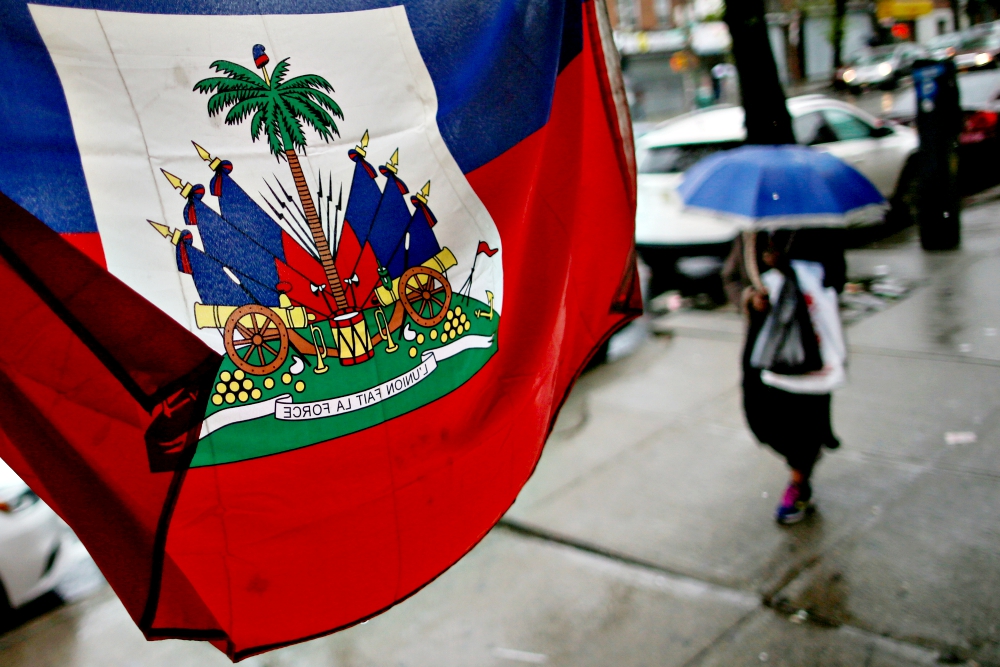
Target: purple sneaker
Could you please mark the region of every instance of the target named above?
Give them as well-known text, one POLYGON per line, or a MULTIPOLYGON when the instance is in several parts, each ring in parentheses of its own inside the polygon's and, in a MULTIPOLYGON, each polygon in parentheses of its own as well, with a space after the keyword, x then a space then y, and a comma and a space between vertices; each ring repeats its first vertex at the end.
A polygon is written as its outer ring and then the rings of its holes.
POLYGON ((775 519, 779 524, 788 525, 798 523, 815 509, 811 500, 812 491, 809 484, 798 485, 793 483, 788 486, 784 494, 782 502, 777 508, 775 514, 775 519))

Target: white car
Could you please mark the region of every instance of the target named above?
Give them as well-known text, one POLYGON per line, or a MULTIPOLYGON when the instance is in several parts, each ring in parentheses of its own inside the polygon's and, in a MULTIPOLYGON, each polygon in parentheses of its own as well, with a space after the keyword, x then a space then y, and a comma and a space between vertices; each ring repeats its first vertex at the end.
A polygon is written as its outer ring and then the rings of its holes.
MULTIPOLYGON (((688 168, 709 154, 741 146, 746 136, 743 107, 725 106, 696 111, 668 121, 637 139, 638 189, 636 228, 636 244, 644 260, 654 271, 654 295, 662 287, 678 258, 697 256, 725 256, 730 241, 739 233, 736 226, 719 219, 686 211, 676 189, 688 168)), ((798 143, 835 155, 852 165, 867 177, 892 204, 901 221, 911 219, 912 193, 915 182, 915 166, 911 159, 918 147, 917 132, 905 126, 884 123, 854 106, 822 95, 807 95, 789 99, 787 103, 798 143)))
POLYGON ((90 558, 72 530, 0 459, 0 625, 4 625, 10 612, 55 589, 71 568, 90 558))

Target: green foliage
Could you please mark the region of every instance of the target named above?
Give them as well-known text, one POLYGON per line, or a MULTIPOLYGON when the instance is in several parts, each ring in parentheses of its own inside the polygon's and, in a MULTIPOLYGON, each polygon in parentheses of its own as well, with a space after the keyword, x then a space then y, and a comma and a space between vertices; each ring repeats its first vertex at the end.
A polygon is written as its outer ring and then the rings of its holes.
POLYGON ((228 109, 225 119, 226 125, 238 125, 251 116, 250 133, 253 141, 257 141, 262 135, 266 137, 269 149, 275 156, 280 156, 287 150, 297 150, 305 147, 307 142, 302 123, 308 124, 325 141, 329 141, 340 134, 334 118, 343 119, 343 112, 337 103, 324 91, 333 92, 333 88, 327 80, 317 75, 302 75, 286 80, 290 66, 286 57, 276 65, 268 83, 254 72, 238 64, 221 60, 213 62, 211 67, 226 76, 210 77, 195 83, 194 91, 211 95, 207 104, 208 115, 214 116, 228 109))

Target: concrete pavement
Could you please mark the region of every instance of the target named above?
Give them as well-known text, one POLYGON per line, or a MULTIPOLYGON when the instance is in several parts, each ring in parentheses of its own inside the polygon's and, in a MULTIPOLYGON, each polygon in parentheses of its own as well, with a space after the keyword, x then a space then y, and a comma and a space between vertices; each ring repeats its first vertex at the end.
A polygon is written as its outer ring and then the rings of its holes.
MULTIPOLYGON (((1000 665, 1000 236, 1000 203, 966 210, 962 251, 923 254, 912 232, 848 255, 852 277, 888 273, 917 286, 909 297, 850 326, 850 384, 836 394, 833 417, 844 446, 824 456, 815 483, 820 512, 808 522, 787 529, 775 525, 770 515, 784 487, 786 472, 779 458, 754 443, 743 422, 738 384, 742 323, 734 311, 679 312, 648 323, 660 334, 647 337, 634 354, 582 377, 563 411, 534 476, 502 524, 464 560, 413 598, 359 628, 247 660, 245 665, 272 666, 646 665, 862 665, 893 667, 939 664, 1000 665)), ((135 665, 145 667, 228 664, 227 659, 208 645, 177 641, 145 643, 110 590, 106 588, 82 602, 65 606, 0 637, 0 664, 11 667, 135 665)))

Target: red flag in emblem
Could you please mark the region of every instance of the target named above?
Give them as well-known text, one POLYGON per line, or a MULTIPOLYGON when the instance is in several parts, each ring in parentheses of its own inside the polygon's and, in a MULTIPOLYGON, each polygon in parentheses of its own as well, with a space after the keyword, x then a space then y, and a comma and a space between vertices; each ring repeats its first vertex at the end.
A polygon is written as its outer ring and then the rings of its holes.
POLYGON ((491 257, 498 252, 498 249, 490 248, 488 244, 484 241, 480 241, 477 251, 477 255, 480 254, 485 254, 489 257, 491 257))
POLYGON ((346 283, 348 300, 352 307, 364 306, 379 281, 378 272, 378 262, 370 245, 366 242, 364 246, 360 246, 357 236, 348 221, 344 221, 337 249, 336 264, 338 271, 346 283))
POLYGON ((285 262, 276 261, 279 279, 288 286, 287 293, 292 303, 305 307, 313 316, 328 316, 332 314, 332 309, 328 301, 324 300, 324 295, 316 288, 325 284, 326 278, 322 266, 310 253, 286 233, 282 237, 285 254, 285 262))
POLYGON ((28 16, 0 35, 9 70, 31 74, 7 81, 22 159, 0 163, 0 291, 0 457, 76 530, 136 623, 149 639, 176 637, 210 641, 234 660, 354 625, 415 593, 466 554, 506 512, 531 473, 563 399, 594 351, 641 309, 634 264, 634 166, 627 112, 618 106, 615 46, 603 43, 594 2, 539 3, 520 9, 476 0, 486 33, 458 5, 415 1, 387 8, 374 0, 345 15, 335 0, 317 0, 307 16, 292 7, 279 20, 283 33, 320 37, 269 44, 264 30, 251 41, 238 7, 175 19, 189 8, 180 0, 163 0, 156 13, 103 12, 99 22, 61 0, 28 9, 25 0, 0 0, 5 12, 28 16), (322 45, 332 39, 356 60, 337 60, 322 45), (522 23, 551 33, 524 43, 522 23), (500 67, 482 65, 483 49, 498 54, 500 67), (516 108, 506 99, 512 89, 524 92, 516 108), (403 183, 426 183, 407 199, 403 183), (414 29, 422 24, 450 26, 450 31, 414 29), (136 174, 137 160, 160 168, 136 174), (95 137, 115 137, 114 152, 95 137))

